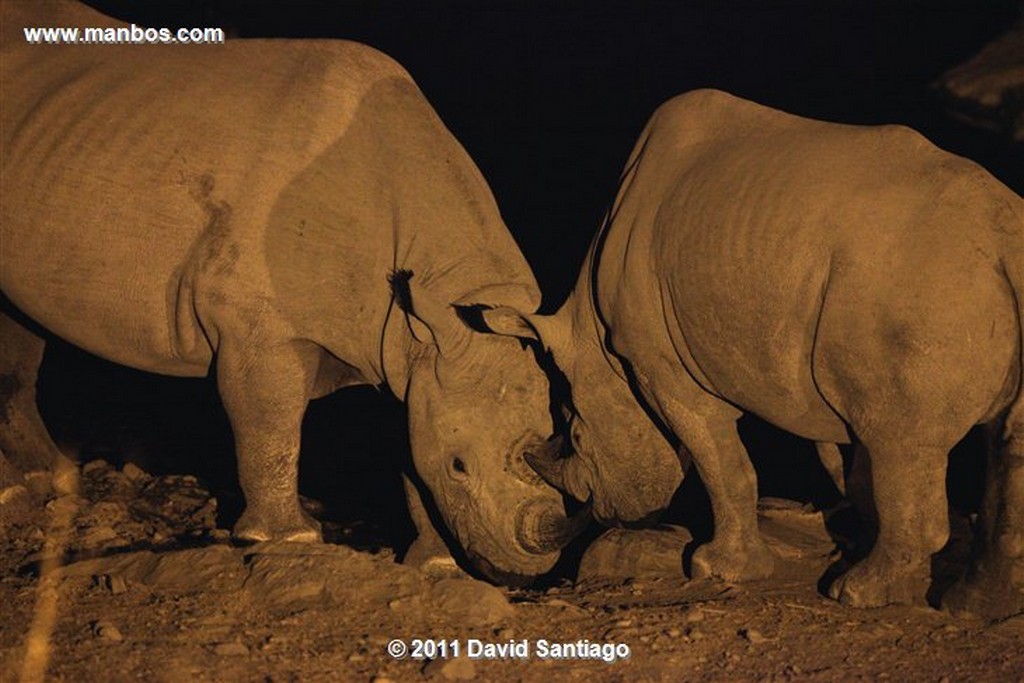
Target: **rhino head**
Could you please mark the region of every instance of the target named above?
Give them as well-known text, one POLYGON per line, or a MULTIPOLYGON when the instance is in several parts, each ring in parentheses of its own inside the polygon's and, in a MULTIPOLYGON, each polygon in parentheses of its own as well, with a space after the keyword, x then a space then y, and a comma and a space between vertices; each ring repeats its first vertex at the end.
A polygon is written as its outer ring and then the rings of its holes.
POLYGON ((550 451, 528 454, 527 461, 544 480, 581 501, 591 501, 594 518, 605 524, 615 526, 647 521, 666 509, 683 478, 683 461, 636 394, 623 364, 606 346, 607 333, 596 311, 590 294, 589 269, 586 263, 576 289, 555 315, 512 316, 499 309, 485 311, 484 316, 489 329, 540 341, 550 353, 558 372, 562 373, 570 386, 570 398, 567 408, 573 455, 559 458, 550 451))
MULTIPOLYGON (((563 548, 590 520, 588 509, 568 518, 560 491, 545 483, 526 462, 526 458, 548 458, 560 445, 552 437, 553 427, 548 379, 536 361, 535 351, 520 339, 481 328, 473 323, 477 297, 441 306, 421 289, 414 298, 399 273, 392 281, 399 316, 386 327, 384 367, 390 387, 404 387, 413 460, 418 475, 430 491, 442 519, 479 570, 491 578, 504 583, 522 583, 551 569, 563 548)), ((523 317, 515 308, 501 306, 504 317, 523 317)))

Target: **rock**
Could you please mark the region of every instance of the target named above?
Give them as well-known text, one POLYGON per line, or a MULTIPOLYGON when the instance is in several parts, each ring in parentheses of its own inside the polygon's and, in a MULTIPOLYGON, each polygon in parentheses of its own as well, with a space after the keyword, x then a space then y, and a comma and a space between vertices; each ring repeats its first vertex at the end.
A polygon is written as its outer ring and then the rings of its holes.
POLYGON ((83 475, 93 476, 99 473, 106 473, 104 472, 114 469, 105 460, 97 459, 86 463, 80 468, 83 475))
POLYGON ((86 499, 75 495, 62 495, 50 501, 46 504, 46 510, 56 516, 63 515, 70 517, 76 515, 87 503, 86 499))
POLYGON ((254 545, 246 554, 250 569, 245 588, 274 613, 285 613, 315 606, 333 607, 339 605, 352 610, 359 605, 366 605, 377 610, 387 604, 397 611, 415 602, 411 599, 425 589, 424 579, 415 569, 398 565, 381 557, 339 545, 272 542, 254 545))
POLYGON ((151 480, 152 476, 133 463, 129 462, 124 465, 122 469, 122 474, 129 480, 136 484, 143 484, 151 480))
POLYGON ((428 662, 423 669, 423 675, 429 678, 434 677, 439 677, 449 680, 471 680, 475 678, 476 674, 475 665, 472 660, 464 657, 449 659, 438 659, 428 662))
POLYGON ((104 620, 100 620, 93 623, 92 628, 94 635, 101 639, 113 642, 120 642, 124 639, 123 635, 115 625, 108 621, 104 620))
POLYGON ((224 592, 238 589, 246 579, 246 574, 240 553, 234 549, 226 546, 209 546, 209 547, 158 553, 156 566, 143 577, 143 582, 154 587, 183 589, 187 590, 202 589, 208 591, 224 592))
POLYGON ((503 591, 489 584, 474 579, 446 578, 438 581, 429 589, 426 599, 431 607, 442 611, 462 622, 474 625, 488 625, 510 618, 515 614, 514 609, 507 599, 503 591))
POLYGON ((93 576, 94 584, 107 590, 114 595, 119 595, 128 591, 127 583, 123 576, 117 575, 102 574, 93 576))
POLYGON ((27 473, 24 476, 25 485, 34 497, 44 499, 53 493, 53 475, 49 472, 40 470, 27 473))
POLYGON ((806 504, 779 498, 765 497, 758 501, 758 520, 761 533, 769 547, 781 557, 792 559, 829 555, 835 544, 825 526, 824 515, 810 504, 806 504))
POLYGON ((582 558, 577 576, 577 581, 605 579, 648 578, 670 578, 685 581, 682 564, 682 556, 685 546, 692 541, 692 536, 688 530, 680 526, 662 525, 656 528, 640 530, 612 529, 606 532, 589 546, 582 558))
POLYGON ((766 642, 767 638, 759 631, 755 629, 741 629, 738 634, 752 644, 760 644, 766 642))
POLYGON ((83 576, 102 575, 119 576, 125 579, 160 589, 224 591, 238 590, 247 577, 240 552, 226 546, 209 547, 157 553, 146 551, 119 554, 72 563, 61 568, 60 573, 66 576, 83 576))
POLYGON ((88 528, 81 537, 79 545, 85 549, 96 549, 108 546, 115 545, 119 538, 117 533, 111 526, 97 526, 88 528))
POLYGON ((326 576, 309 566, 309 560, 284 559, 279 556, 269 555, 260 555, 251 559, 248 578, 245 589, 261 599, 272 612, 281 613, 300 611, 326 602, 326 576))
POLYGON ((0 489, 0 505, 7 505, 21 503, 27 503, 29 492, 25 485, 16 484, 0 489))
POLYGON ((574 613, 583 616, 588 614, 587 610, 586 610, 563 599, 559 598, 555 598, 539 603, 551 607, 556 607, 570 613, 574 613))
POLYGON ((245 645, 236 641, 220 643, 213 647, 214 653, 219 656, 246 656, 250 654, 249 648, 245 645))

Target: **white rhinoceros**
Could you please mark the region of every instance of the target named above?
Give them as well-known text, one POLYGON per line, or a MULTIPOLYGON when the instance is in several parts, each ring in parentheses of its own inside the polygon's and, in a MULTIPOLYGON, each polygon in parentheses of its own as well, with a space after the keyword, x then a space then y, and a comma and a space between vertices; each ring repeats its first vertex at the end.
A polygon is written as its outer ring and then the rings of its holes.
MULTIPOLYGON (((1024 411, 1021 393, 1021 303, 1024 299, 1024 205, 1019 197, 975 164, 943 151, 912 130, 900 126, 860 127, 819 122, 783 113, 720 92, 702 89, 673 99, 657 110, 634 149, 606 224, 593 243, 573 295, 554 317, 533 316, 527 336, 538 332, 573 387, 575 457, 537 465, 548 479, 581 499, 593 494, 595 513, 605 518, 627 503, 653 507, 665 501, 648 471, 655 452, 674 487, 678 465, 629 391, 634 384, 646 405, 693 459, 712 500, 715 536, 693 556, 693 573, 739 580, 765 576, 772 570, 773 556, 757 532, 755 473, 735 429, 738 416, 749 411, 830 451, 855 439, 868 459, 880 530, 871 553, 831 585, 830 595, 852 605, 870 606, 919 598, 932 554, 948 540, 946 473, 948 452, 976 423, 992 424, 994 438, 985 511, 985 550, 957 598, 964 606, 982 611, 1024 608, 1010 568, 1024 569, 1024 411)), ((486 317, 492 328, 512 331, 520 321, 494 311, 486 317)))
POLYGON ((58 455, 35 410, 34 384, 44 342, 21 325, 20 314, 83 349, 120 364, 174 376, 203 376, 213 372, 235 436, 239 477, 248 504, 234 531, 242 539, 318 540, 320 527, 300 508, 296 485, 300 427, 308 401, 345 386, 372 384, 386 387, 407 404, 413 462, 458 541, 493 576, 540 574, 552 566, 569 527, 560 495, 522 463, 522 453, 546 448, 552 428, 547 379, 521 340, 472 330, 459 311, 487 305, 517 315, 534 311, 541 299, 534 277, 509 232, 479 171, 401 66, 372 48, 344 41, 234 40, 222 45, 29 45, 20 33, 25 26, 115 26, 119 24, 78 4, 35 2, 4 2, 0 287, 20 313, 0 317, 1 449, 24 469, 47 463, 58 455))

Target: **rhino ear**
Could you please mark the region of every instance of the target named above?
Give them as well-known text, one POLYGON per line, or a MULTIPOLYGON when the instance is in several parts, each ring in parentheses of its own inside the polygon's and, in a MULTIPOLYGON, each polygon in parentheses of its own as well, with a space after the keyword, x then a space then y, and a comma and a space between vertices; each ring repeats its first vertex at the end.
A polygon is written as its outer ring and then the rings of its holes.
POLYGON ((489 307, 484 305, 456 306, 460 318, 471 328, 479 332, 510 336, 530 340, 540 341, 540 336, 528 318, 512 307, 506 306, 489 307))
POLYGON ((410 332, 415 340, 421 343, 436 345, 442 355, 456 356, 464 349, 468 341, 469 331, 458 319, 452 307, 439 304, 431 298, 428 292, 422 290, 418 291, 414 304, 410 281, 414 274, 407 270, 396 270, 389 277, 393 298, 398 307, 403 313, 410 332))

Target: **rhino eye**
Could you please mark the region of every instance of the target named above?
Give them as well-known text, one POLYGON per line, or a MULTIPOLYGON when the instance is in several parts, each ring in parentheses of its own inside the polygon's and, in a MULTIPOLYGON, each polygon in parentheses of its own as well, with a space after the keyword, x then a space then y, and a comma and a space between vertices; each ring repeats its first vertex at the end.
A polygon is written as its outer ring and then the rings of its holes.
POLYGON ((450 461, 450 470, 454 478, 466 478, 468 474, 466 465, 462 458, 454 455, 450 461))

